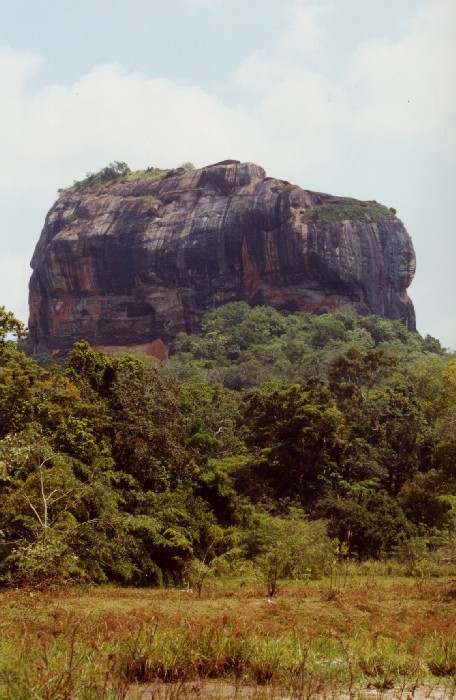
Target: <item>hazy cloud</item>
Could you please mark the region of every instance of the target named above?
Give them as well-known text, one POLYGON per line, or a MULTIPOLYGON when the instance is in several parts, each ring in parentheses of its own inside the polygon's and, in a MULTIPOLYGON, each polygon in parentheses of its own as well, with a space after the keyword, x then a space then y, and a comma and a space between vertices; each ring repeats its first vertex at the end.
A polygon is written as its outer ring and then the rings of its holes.
POLYGON ((456 120, 456 83, 454 79, 454 67, 456 63, 456 6, 453 0, 433 0, 422 7, 411 24, 408 33, 395 42, 382 39, 361 45, 354 55, 351 70, 351 80, 358 86, 360 101, 354 108, 352 125, 354 130, 408 139, 431 138, 433 146, 456 156, 455 124, 456 120))
POLYGON ((207 8, 218 6, 227 1, 225 0, 183 0, 184 4, 192 6, 201 7, 209 7, 207 8))
POLYGON ((295 0, 289 5, 288 12, 288 27, 278 41, 277 45, 277 49, 285 55, 293 57, 301 57, 318 50, 322 44, 326 34, 325 28, 322 19, 326 14, 332 10, 332 5, 326 2, 309 2, 306 0, 295 0))
POLYGON ((14 311, 23 322, 27 321, 28 316, 27 299, 27 294, 23 292, 28 289, 28 281, 31 273, 30 266, 30 261, 33 251, 32 249, 20 255, 3 251, 0 260, 1 300, 0 305, 6 307, 6 309, 14 311))
POLYGON ((443 346, 456 351, 456 314, 445 316, 445 317, 434 323, 430 329, 429 334, 439 339, 443 346))
POLYGON ((269 56, 262 52, 256 52, 246 59, 236 73, 235 82, 237 86, 256 95, 252 115, 257 126, 264 135, 265 140, 273 144, 273 150, 279 160, 290 168, 298 157, 301 166, 310 169, 315 162, 331 161, 337 153, 335 135, 346 117, 346 100, 343 90, 320 73, 309 68, 305 63, 288 61, 279 56, 269 56))
POLYGON ((216 97, 197 87, 179 85, 165 78, 151 78, 138 73, 129 73, 116 63, 96 67, 71 86, 57 85, 49 86, 32 93, 27 91, 24 78, 39 66, 39 60, 16 52, 1 52, 0 57, 0 74, 9 76, 6 85, 0 84, 0 98, 7 107, 0 112, 2 161, 0 172, 0 188, 45 187, 55 183, 58 176, 60 186, 67 185, 90 169, 102 166, 114 159, 126 160, 134 167, 153 165, 173 166, 185 159, 200 159, 202 163, 224 157, 229 153, 246 152, 254 136, 251 118, 243 108, 229 107, 216 97))
MULTIPOLYGON (((0 48, 0 64, 3 68, 0 72, 0 91, 3 97, 7 98, 11 97, 13 98, 19 94, 25 82, 37 69, 42 64, 43 58, 29 51, 15 51, 8 47, 4 46, 0 48)), ((2 105, 2 114, 4 109, 8 109, 9 104, 5 101, 2 105)))

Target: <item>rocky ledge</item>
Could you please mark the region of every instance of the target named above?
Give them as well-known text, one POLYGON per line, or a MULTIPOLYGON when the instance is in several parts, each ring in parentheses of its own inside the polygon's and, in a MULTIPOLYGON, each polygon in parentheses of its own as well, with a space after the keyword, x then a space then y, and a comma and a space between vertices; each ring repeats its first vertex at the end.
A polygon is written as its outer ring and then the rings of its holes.
POLYGON ((415 272, 415 255, 410 237, 393 210, 372 201, 366 202, 305 190, 282 180, 266 177, 265 171, 255 164, 226 161, 199 169, 163 171, 153 168, 135 173, 114 174, 108 181, 89 178, 63 192, 48 214, 32 260, 33 273, 30 282, 30 333, 34 352, 66 352, 76 340, 84 339, 96 347, 140 346, 145 351, 162 357, 170 340, 180 332, 196 332, 203 314, 218 305, 240 300, 292 311, 322 312, 350 303, 361 311, 403 321, 409 329, 415 329, 414 307, 406 292, 415 272))

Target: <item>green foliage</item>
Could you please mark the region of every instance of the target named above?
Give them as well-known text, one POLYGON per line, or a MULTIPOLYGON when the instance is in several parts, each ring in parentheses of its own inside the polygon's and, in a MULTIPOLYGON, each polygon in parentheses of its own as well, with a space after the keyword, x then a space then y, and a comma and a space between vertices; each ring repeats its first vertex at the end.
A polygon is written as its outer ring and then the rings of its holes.
POLYGON ((412 480, 405 483, 399 494, 399 502, 405 514, 411 522, 416 524, 423 531, 429 531, 435 529, 444 531, 451 526, 451 505, 441 493, 439 473, 433 469, 425 473, 417 473, 412 480))
POLYGON ((31 428, 25 432, 13 435, 0 442, 0 451, 3 473, 0 487, 1 497, 0 516, 4 530, 3 555, 0 559, 0 570, 6 582, 39 583, 50 578, 62 581, 82 574, 77 553, 69 546, 67 538, 78 526, 77 518, 83 514, 83 502, 86 486, 75 477, 70 464, 63 456, 55 452, 37 428, 31 428))
POLYGON ((245 405, 245 420, 248 431, 248 444, 254 448, 254 456, 248 470, 244 469, 239 476, 239 481, 248 484, 248 492, 251 497, 261 501, 271 496, 275 498, 292 497, 308 507, 330 482, 338 446, 342 417, 325 383, 317 381, 304 387, 299 385, 277 390, 273 386, 268 393, 255 391, 250 394, 245 405))
POLYGON ((187 444, 197 451, 201 458, 205 455, 224 455, 235 454, 243 449, 243 441, 241 432, 238 426, 240 398, 236 392, 225 389, 221 384, 208 384, 201 382, 193 382, 188 384, 183 384, 179 387, 182 410, 189 420, 187 444))
MULTIPOLYGON (((63 194, 93 192, 107 185, 119 182, 123 183, 136 182, 157 182, 165 178, 176 174, 177 169, 162 169, 151 166, 144 170, 131 171, 128 165, 123 162, 115 161, 95 173, 89 172, 83 180, 74 181, 73 185, 67 188, 60 188, 58 191, 59 195, 63 194)), ((134 195, 130 198, 139 199, 151 205, 155 205, 159 203, 158 199, 151 195, 134 195)), ((181 167, 189 171, 194 169, 194 165, 187 161, 181 167)))
POLYGON ((150 166, 144 170, 134 171, 126 175, 123 179, 127 182, 157 182, 161 180, 167 176, 170 171, 169 169, 161 169, 156 167, 150 166))
POLYGON ((456 462, 455 457, 456 374, 454 358, 434 340, 409 333, 399 322, 358 314, 350 307, 320 316, 280 313, 274 309, 235 303, 210 312, 203 321, 201 335, 177 337, 168 363, 132 356, 110 357, 82 342, 76 343, 62 367, 29 359, 8 340, 10 333, 23 334, 22 325, 4 309, 0 312, 0 512, 0 583, 42 586, 73 581, 114 582, 132 585, 192 585, 200 594, 209 579, 243 569, 261 573, 271 596, 282 578, 306 580, 334 570, 334 547, 344 554, 344 565, 352 558, 399 556, 419 540, 424 549, 409 572, 434 570, 433 553, 438 550, 451 559, 454 551, 456 462))
POLYGON ((303 581, 320 578, 324 574, 329 572, 331 561, 331 542, 326 532, 325 524, 321 521, 309 522, 303 512, 296 508, 291 508, 286 517, 275 517, 265 514, 260 515, 255 527, 251 527, 244 535, 241 544, 249 557, 253 557, 262 574, 268 595, 272 597, 276 593, 281 580, 288 579, 303 581))
POLYGON ((160 200, 159 199, 152 195, 140 195, 136 196, 131 196, 125 198, 128 200, 145 202, 143 203, 153 206, 160 204, 160 200))
POLYGON ((436 421, 437 425, 437 443, 434 452, 435 465, 439 467, 439 476, 442 490, 447 493, 454 493, 456 490, 456 359, 452 359, 443 372, 444 390, 441 399, 441 404, 442 410, 436 421))
POLYGON ((353 489, 345 496, 338 496, 331 494, 321 500, 317 509, 319 516, 329 520, 328 532, 330 536, 346 544, 348 552, 361 558, 371 557, 376 558, 391 553, 402 545, 415 534, 415 528, 408 520, 397 502, 383 490, 372 489, 373 484, 360 484, 357 489, 353 489))
POLYGON ((203 319, 201 333, 189 336, 182 333, 172 344, 168 370, 183 381, 217 382, 237 391, 275 380, 288 384, 301 383, 315 376, 328 377, 331 364, 336 357, 353 348, 363 356, 366 351, 376 349, 384 353, 386 362, 400 366, 401 375, 418 359, 441 357, 444 366, 449 357, 430 350, 429 342, 410 332, 400 322, 373 316, 360 316, 351 307, 344 307, 334 312, 318 316, 305 313, 287 314, 268 307, 250 307, 244 302, 235 302, 210 312, 203 319))
POLYGON ((109 183, 129 174, 131 171, 128 165, 124 162, 114 161, 97 172, 95 173, 89 172, 83 180, 75 181, 73 185, 70 189, 77 192, 96 187, 109 183))
POLYGON ((24 338, 27 332, 25 327, 20 321, 16 319, 13 313, 6 311, 5 306, 0 306, 0 350, 10 338, 11 340, 24 338))
POLYGON ((319 205, 305 212, 303 216, 303 220, 310 220, 318 226, 329 226, 332 222, 345 221, 349 221, 367 223, 378 223, 386 219, 394 217, 396 212, 393 208, 389 208, 374 201, 360 201, 355 199, 339 197, 341 198, 334 198, 331 202, 319 205))

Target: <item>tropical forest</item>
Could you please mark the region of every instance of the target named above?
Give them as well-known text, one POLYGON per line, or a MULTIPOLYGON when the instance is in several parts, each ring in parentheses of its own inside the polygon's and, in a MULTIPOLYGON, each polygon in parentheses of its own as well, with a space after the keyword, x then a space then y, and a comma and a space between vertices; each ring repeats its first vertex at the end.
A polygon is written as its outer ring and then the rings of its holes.
POLYGON ((318 697, 316 687, 337 693, 363 678, 387 690, 401 678, 426 677, 455 678, 456 652, 444 606, 455 598, 456 563, 456 358, 434 338, 409 331, 398 321, 358 313, 350 306, 319 315, 283 312, 238 301, 208 312, 197 335, 178 334, 165 361, 134 353, 112 356, 77 341, 66 357, 28 356, 26 329, 3 306, 0 313, 0 581, 6 596, 5 640, 26 657, 30 676, 0 664, 1 697, 133 697, 132 684, 159 678, 167 682, 201 678, 248 678, 259 684, 300 678, 300 697, 318 697), (426 625, 426 604, 442 595, 441 620, 421 649, 419 628, 407 636, 416 649, 400 647, 404 639, 381 629, 403 597, 416 603, 403 614, 404 623, 426 625), (344 636, 343 605, 352 617, 366 615, 383 599, 387 608, 376 613, 378 644, 360 618, 356 653, 344 636), (39 645, 20 645, 10 628, 21 608, 23 639, 40 639, 39 645), (152 615, 144 601, 157 601, 161 595, 164 607, 152 615), (306 650, 298 644, 305 618, 309 625, 306 650), (313 608, 293 623, 292 617, 305 602, 313 608), (77 600, 87 607, 85 623, 75 613, 77 600), (247 627, 243 627, 235 606, 243 607, 247 627), (316 603, 338 607, 315 612, 316 603), (362 604, 374 589, 376 602, 362 604), (90 627, 93 648, 82 632, 90 627), (170 642, 171 627, 180 627, 170 642), (114 608, 102 603, 111 596, 114 608), (329 668, 328 658, 340 660, 329 668))

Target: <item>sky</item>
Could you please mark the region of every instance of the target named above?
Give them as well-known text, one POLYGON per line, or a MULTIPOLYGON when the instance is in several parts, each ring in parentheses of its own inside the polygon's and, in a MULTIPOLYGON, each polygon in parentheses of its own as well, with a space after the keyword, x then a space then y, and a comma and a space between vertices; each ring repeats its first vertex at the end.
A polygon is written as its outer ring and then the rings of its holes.
POLYGON ((419 333, 437 337, 445 347, 456 349, 456 39, 456 0, 127 0, 0 0, 0 303, 26 323, 30 260, 48 212, 58 196, 57 190, 114 161, 124 161, 133 169, 175 167, 190 161, 198 167, 226 159, 256 162, 270 174, 308 189, 380 202, 396 209, 413 240, 417 258, 417 272, 409 293, 415 305, 419 333))

